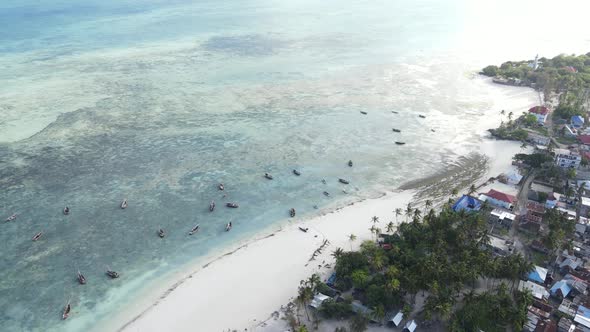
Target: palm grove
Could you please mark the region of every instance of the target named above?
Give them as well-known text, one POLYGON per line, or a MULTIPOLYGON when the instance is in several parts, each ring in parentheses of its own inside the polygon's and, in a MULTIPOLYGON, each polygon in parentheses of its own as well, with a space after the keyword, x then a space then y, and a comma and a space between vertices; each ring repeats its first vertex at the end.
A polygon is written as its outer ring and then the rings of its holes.
MULTIPOLYGON (((494 255, 487 247, 489 242, 488 229, 484 218, 485 212, 476 213, 454 212, 448 203, 438 215, 432 210, 422 217, 420 209, 407 208, 408 221, 401 223, 395 233, 385 235, 379 245, 373 241, 364 241, 358 251, 346 251, 338 247, 333 253, 336 259, 336 275, 335 288, 345 294, 352 290, 354 297, 372 309, 371 317, 354 314, 351 306, 352 296, 346 295, 339 300, 327 300, 320 307, 319 316, 329 319, 350 319, 348 330, 353 331, 364 331, 369 318, 381 322, 390 313, 401 309, 407 317, 414 310, 421 320, 443 324, 449 331, 503 331, 507 328, 521 329, 526 319, 527 308, 532 302, 531 294, 515 290, 518 280, 534 267, 531 263, 518 254, 503 257, 494 255), (424 301, 422 308, 413 308, 417 297, 423 297, 424 301)), ((316 293, 331 291, 316 274, 300 283, 298 302, 307 312, 307 306, 316 293)), ((568 230, 556 229, 560 236, 553 237, 552 247, 556 249, 567 245, 565 232, 572 232, 568 230)), ((372 218, 372 228, 377 228, 378 219, 372 218)), ((555 218, 560 221, 566 220, 562 215, 556 213, 555 218)), ((389 234, 394 230, 389 226, 389 234)), ((347 331, 344 327, 338 331, 347 331)), ((294 320, 292 325, 298 326, 294 320)))

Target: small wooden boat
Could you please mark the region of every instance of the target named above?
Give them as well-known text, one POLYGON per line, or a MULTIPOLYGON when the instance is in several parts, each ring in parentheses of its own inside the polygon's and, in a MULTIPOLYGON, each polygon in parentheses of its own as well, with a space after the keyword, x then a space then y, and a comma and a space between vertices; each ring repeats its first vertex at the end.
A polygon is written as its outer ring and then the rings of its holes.
POLYGON ((86 284, 86 278, 82 275, 80 271, 78 269, 77 275, 77 279, 79 283, 79 284, 83 285, 86 284))
POLYGON ((191 235, 192 235, 198 232, 200 225, 198 224, 190 230, 188 234, 191 235))
POLYGON ((290 217, 295 217, 296 212, 294 208, 291 208, 290 211, 289 209, 290 217))
POLYGON ((126 209, 128 207, 128 203, 127 199, 124 199, 121 204, 121 206, 120 204, 121 209, 126 209))
POLYGON ((225 204, 227 205, 226 206, 230 208, 237 208, 240 206, 237 203, 229 202, 225 204))
POLYGON ((223 183, 221 183, 218 185, 218 189, 222 191, 224 190, 224 186, 223 183))
POLYGON ((63 214, 65 215, 69 215, 70 211, 70 209, 67 205, 65 208, 64 206, 63 214))
POLYGON ((214 201, 211 201, 209 207, 209 211, 212 212, 214 211, 215 207, 216 206, 214 201))
POLYGON ((64 308, 62 315, 62 320, 64 320, 68 318, 71 310, 71 305, 69 300, 67 304, 64 308))
POLYGON ((422 118, 426 118, 426 116, 420 114, 419 117, 422 118))
POLYGON ((14 214, 10 216, 4 221, 9 222, 16 220, 17 216, 17 214, 14 214))
POLYGON ((36 241, 42 236, 42 232, 40 232, 36 234, 32 239, 32 241, 36 241))
POLYGON ((115 271, 109 269, 106 271, 106 275, 110 277, 112 279, 119 278, 120 275, 115 271))
POLYGON ((160 238, 164 238, 165 237, 165 233, 163 229, 161 228, 160 228, 157 233, 160 238))
POLYGON ((339 182, 345 184, 349 184, 349 181, 345 180, 346 179, 339 178, 339 182))
POLYGON ((324 184, 326 184, 327 183, 325 179, 323 179, 320 181, 324 184))
POLYGON ((361 114, 366 115, 367 115, 367 112, 363 111, 360 111, 361 114))
POLYGON ((331 195, 326 191, 324 191, 323 194, 328 197, 331 195))
POLYGON ((307 232, 308 230, 308 228, 299 227, 300 230, 304 232, 307 232))
POLYGON ((350 168, 351 166, 352 168, 353 164, 352 160, 349 160, 348 165, 350 168))
POLYGON ((401 131, 401 130, 394 128, 391 130, 394 132, 400 133, 401 131))
POLYGON ((271 176, 269 173, 265 173, 264 176, 266 179, 273 180, 272 174, 271 176))
POLYGON ((400 145, 404 145, 407 143, 404 142, 396 141, 395 144, 400 145))
POLYGON ((301 174, 298 170, 294 169, 293 172, 293 174, 297 175, 295 176, 300 176, 301 174))
POLYGON ((226 232, 230 231, 232 227, 232 222, 230 222, 226 224, 226 229, 225 227, 226 232))
POLYGON ((435 129, 431 129, 431 132, 436 132, 435 129))
POLYGON ((396 111, 390 111, 394 114, 398 114, 398 112, 396 111))

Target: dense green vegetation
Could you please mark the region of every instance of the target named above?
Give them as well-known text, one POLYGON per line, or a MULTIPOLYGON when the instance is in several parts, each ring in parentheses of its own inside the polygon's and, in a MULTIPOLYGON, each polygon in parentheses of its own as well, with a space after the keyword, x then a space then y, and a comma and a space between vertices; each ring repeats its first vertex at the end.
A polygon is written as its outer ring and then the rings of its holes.
POLYGON ((575 230, 575 220, 568 220, 567 215, 555 209, 549 209, 544 216, 544 222, 548 223, 549 232, 543 239, 544 244, 550 249, 557 250, 570 247, 570 239, 573 238, 573 234, 575 230))
POLYGON ((532 302, 532 296, 528 293, 518 293, 514 301, 509 293, 506 286, 503 283, 497 290, 478 294, 471 292, 465 295, 463 307, 454 314, 451 320, 449 331, 474 331, 499 332, 506 331, 512 328, 516 331, 520 331, 526 320, 528 307, 532 302), (512 321, 512 327, 508 324, 512 321))
POLYGON ((560 55, 551 59, 545 58, 539 59, 540 64, 537 69, 532 68, 533 61, 510 61, 503 63, 500 67, 494 66, 488 66, 483 69, 481 73, 486 76, 499 77, 510 79, 520 80, 522 85, 526 86, 530 86, 544 92, 546 101, 548 101, 555 93, 559 95, 559 104, 562 109, 554 115, 565 118, 572 115, 581 114, 590 97, 588 91, 590 87, 590 52, 579 56, 571 55, 560 55))
MULTIPOLYGON (((502 124, 499 128, 495 129, 491 129, 489 130, 494 137, 501 139, 511 140, 524 141, 528 138, 528 132, 522 129, 504 125, 502 124)), ((536 118, 535 121, 536 124, 536 118)))
MULTIPOLYGON (((364 242, 359 251, 344 252, 338 249, 336 268, 336 287, 343 292, 354 288, 356 297, 373 310, 374 318, 381 319, 385 312, 402 308, 409 299, 414 299, 418 292, 424 292, 426 299, 422 313, 425 319, 439 319, 447 322, 452 316, 453 308, 466 289, 474 288, 477 280, 506 279, 513 282, 532 269, 532 265, 519 255, 504 257, 494 256, 486 247, 489 240, 486 223, 480 214, 456 213, 446 206, 438 216, 431 210, 426 216, 422 217, 420 210, 412 210, 412 222, 401 223, 396 234, 386 236, 385 243, 391 244, 392 250, 386 250, 370 241, 364 242)), ((482 328, 496 324, 494 301, 487 305, 481 304, 479 310, 483 310, 481 317, 471 320, 468 317, 454 323, 459 331, 461 326, 482 328)), ((347 307, 336 307, 336 304, 330 303, 328 309, 322 309, 331 317, 348 314, 347 307)), ((522 322, 519 315, 514 314, 505 316, 505 323, 514 326, 521 326, 522 322)), ((510 305, 507 309, 517 313, 518 302, 510 298, 510 305)), ((463 305, 459 305, 460 310, 469 310, 463 305)), ((503 297, 499 301, 503 303, 507 301, 503 297)), ((499 293, 493 296, 503 295, 499 293)))
POLYGON ((548 163, 553 163, 553 156, 545 153, 539 153, 527 154, 519 153, 513 156, 513 160, 521 162, 525 164, 534 168, 540 168, 543 164, 548 163))

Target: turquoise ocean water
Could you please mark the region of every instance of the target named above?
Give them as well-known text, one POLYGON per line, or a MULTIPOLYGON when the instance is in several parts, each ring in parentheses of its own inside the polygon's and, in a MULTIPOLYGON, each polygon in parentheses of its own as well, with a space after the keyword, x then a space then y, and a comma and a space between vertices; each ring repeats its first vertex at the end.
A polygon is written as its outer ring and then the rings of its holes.
MULTIPOLYGON (((2 331, 83 330, 130 303, 143 286, 201 256, 217 252, 287 218, 290 206, 296 208, 299 216, 309 217, 321 210, 364 198, 443 169, 462 155, 477 150, 488 118, 497 115, 498 109, 535 102, 527 91, 494 87, 472 74, 483 65, 512 57, 532 58, 536 53, 583 50, 590 43, 573 18, 559 29, 525 25, 517 14, 505 14, 505 5, 528 11, 533 2, 476 6, 466 1, 405 0, 389 1, 273 1, 257 0, 185 1, 7 1, 0 4, 0 218, 18 213, 17 221, 0 225, 0 324, 2 331), (500 14, 531 35, 524 39, 494 25, 500 14), (74 308, 69 321, 61 322, 61 309, 70 298, 74 308), (107 265, 123 275, 118 280, 108 280, 104 274, 107 265), (80 287, 74 278, 78 268, 87 276, 88 284, 80 287), (226 209, 222 205, 230 200, 240 203, 240 209, 226 209), (570 28, 576 30, 563 39, 555 30, 570 28), (187 233, 198 222, 201 233, 190 238, 187 233), (122 210, 117 207, 123 198, 129 198, 129 209, 122 210), (163 241, 155 234, 160 226, 169 234, 163 241), (213 214, 207 209, 211 199, 218 203, 213 214), (346 187, 336 182, 340 176, 352 182, 346 187), (223 232, 227 221, 234 223, 233 232, 223 232), (62 215, 63 205, 71 206, 71 216, 62 215), (273 182, 263 179, 265 171, 275 175, 273 182), (216 189, 219 181, 227 186, 224 194, 216 189), (39 242, 30 240, 37 232, 44 232, 39 242), (292 175, 294 167, 303 173, 299 178, 292 175), (352 158, 355 167, 345 165, 352 158)), ((548 9, 531 8, 542 19, 552 16, 548 9)))

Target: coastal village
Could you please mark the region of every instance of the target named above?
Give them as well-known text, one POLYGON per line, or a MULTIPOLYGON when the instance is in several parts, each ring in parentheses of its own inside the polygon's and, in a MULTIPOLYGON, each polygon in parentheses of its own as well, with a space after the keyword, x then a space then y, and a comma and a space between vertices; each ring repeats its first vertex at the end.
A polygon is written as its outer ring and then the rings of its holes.
POLYGON ((339 248, 332 254, 336 259, 335 271, 323 282, 317 274, 301 282, 296 303, 303 307, 307 317, 306 323, 302 323, 297 311, 287 318, 293 331, 425 331, 500 331, 561 332, 590 331, 590 132, 588 100, 590 95, 590 54, 577 57, 568 56, 519 62, 508 62, 499 67, 487 66, 481 74, 493 77, 495 83, 536 88, 539 94, 539 104, 523 110, 520 116, 500 110, 501 126, 490 131, 495 138, 520 141, 522 152, 514 156, 511 170, 478 186, 474 184, 461 195, 454 189, 438 216, 433 212, 433 203, 427 199, 423 208, 431 210, 423 216, 419 209, 409 204, 405 211, 395 211, 396 218, 405 215, 405 221, 396 228, 388 224, 386 233, 377 227, 379 217, 372 217, 375 238, 362 244, 359 252, 347 252, 339 248), (460 266, 460 273, 449 267, 432 268, 440 248, 435 244, 418 243, 428 239, 436 242, 437 236, 416 235, 417 229, 423 232, 452 232, 438 238, 443 241, 465 241, 467 245, 445 243, 440 245, 446 251, 438 258, 460 266), (416 256, 409 261, 407 252, 426 256, 424 264, 410 278, 416 256), (493 262, 481 268, 478 261, 470 262, 478 254, 493 262), (319 323, 327 320, 348 321, 348 325, 319 323), (469 262, 455 262, 453 255, 462 250, 460 258, 469 262), (463 223, 474 222, 472 231, 463 230, 463 223), (448 291, 443 284, 449 280, 455 283, 448 291), (444 230, 436 223, 447 222, 444 230), (437 279, 427 280, 431 273, 437 279))

